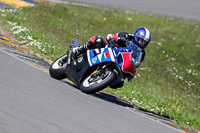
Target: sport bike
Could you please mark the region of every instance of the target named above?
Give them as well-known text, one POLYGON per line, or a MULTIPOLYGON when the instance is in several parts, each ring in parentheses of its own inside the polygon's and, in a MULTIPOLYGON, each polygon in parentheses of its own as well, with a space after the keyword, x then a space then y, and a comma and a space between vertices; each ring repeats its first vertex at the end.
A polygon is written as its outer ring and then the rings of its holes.
POLYGON ((94 93, 99 91, 109 86, 112 88, 117 88, 122 87, 125 79, 128 78, 133 78, 136 72, 137 66, 137 62, 139 62, 142 55, 141 49, 137 46, 132 43, 134 42, 128 41, 126 43, 126 47, 120 48, 114 48, 109 44, 104 48, 91 49, 80 55, 76 57, 71 54, 71 49, 78 46, 78 40, 73 40, 69 47, 68 53, 60 57, 51 64, 49 71, 51 77, 59 80, 67 78, 71 81, 82 91, 86 93, 94 93), (67 57, 67 62, 62 65, 59 64, 59 61, 67 57))

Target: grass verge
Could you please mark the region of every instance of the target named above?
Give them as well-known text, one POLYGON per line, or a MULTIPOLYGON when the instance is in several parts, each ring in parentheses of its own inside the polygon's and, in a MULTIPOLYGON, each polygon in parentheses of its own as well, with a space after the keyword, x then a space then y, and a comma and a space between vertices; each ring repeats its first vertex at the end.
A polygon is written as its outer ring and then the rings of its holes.
POLYGON ((131 101, 135 105, 141 107, 147 110, 170 118, 174 120, 179 124, 196 130, 200 130, 200 81, 200 56, 200 23, 171 18, 161 17, 129 11, 125 12, 100 8, 75 6, 73 5, 62 5, 58 4, 52 5, 45 5, 15 9, 0 10, 0 18, 4 21, 4 26, 14 34, 19 41, 21 45, 26 45, 31 49, 38 53, 43 57, 53 60, 65 53, 68 45, 74 37, 80 40, 80 45, 84 43, 93 35, 100 35, 104 37, 109 33, 114 33, 124 31, 132 33, 139 27, 147 27, 152 33, 152 42, 146 50, 147 55, 144 62, 138 70, 135 79, 130 83, 126 83, 123 88, 121 88, 114 90, 107 88, 106 91, 131 101))

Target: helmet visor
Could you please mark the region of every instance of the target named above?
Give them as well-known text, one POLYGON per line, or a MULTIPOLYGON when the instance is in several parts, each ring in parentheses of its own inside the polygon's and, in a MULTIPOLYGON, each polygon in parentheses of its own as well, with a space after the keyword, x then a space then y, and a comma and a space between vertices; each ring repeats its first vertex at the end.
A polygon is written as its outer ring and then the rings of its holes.
POLYGON ((148 42, 141 38, 139 38, 138 41, 139 45, 140 43, 141 48, 145 48, 147 46, 148 42))

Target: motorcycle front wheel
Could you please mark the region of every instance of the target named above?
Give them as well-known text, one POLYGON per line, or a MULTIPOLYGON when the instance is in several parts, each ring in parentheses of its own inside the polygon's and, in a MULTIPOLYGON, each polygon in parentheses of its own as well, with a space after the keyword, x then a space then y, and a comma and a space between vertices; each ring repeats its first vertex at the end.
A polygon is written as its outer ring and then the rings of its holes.
POLYGON ((105 67, 107 68, 102 68, 93 72, 81 82, 80 89, 85 93, 89 94, 97 92, 107 87, 115 78, 117 74, 117 71, 111 67, 105 67))

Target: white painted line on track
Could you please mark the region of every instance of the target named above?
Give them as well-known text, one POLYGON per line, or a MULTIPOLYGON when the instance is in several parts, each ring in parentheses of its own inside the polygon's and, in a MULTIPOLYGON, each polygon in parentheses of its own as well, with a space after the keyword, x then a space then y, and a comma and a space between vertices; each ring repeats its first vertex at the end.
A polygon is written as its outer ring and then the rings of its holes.
POLYGON ((19 58, 15 56, 11 53, 6 52, 5 50, 8 50, 5 48, 0 48, 0 51, 18 60, 24 63, 37 69, 43 72, 47 72, 45 70, 37 67, 19 58))

